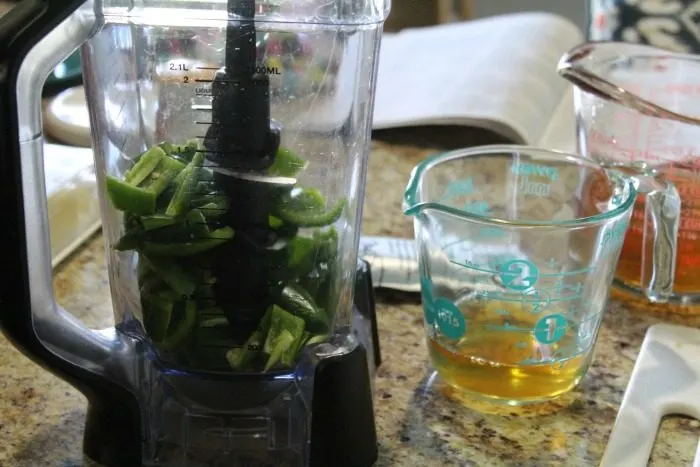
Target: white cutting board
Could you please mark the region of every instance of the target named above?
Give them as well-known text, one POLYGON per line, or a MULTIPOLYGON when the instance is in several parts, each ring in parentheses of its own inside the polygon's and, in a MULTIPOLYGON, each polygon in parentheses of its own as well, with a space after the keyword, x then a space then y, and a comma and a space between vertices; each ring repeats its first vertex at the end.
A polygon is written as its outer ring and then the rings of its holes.
MULTIPOLYGON (((674 325, 660 324, 649 327, 633 371, 601 462, 599 467, 647 467, 662 418, 666 415, 684 415, 700 420, 700 329, 674 325)), ((700 445, 699 443, 693 467, 700 467, 700 445)))

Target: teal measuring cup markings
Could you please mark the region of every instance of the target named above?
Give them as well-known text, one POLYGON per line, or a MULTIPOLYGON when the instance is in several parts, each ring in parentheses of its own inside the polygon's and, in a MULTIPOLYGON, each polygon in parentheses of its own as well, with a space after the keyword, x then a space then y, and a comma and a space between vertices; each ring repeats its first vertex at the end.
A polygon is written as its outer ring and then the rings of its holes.
POLYGON ((428 349, 435 368, 446 383, 467 393, 515 405, 549 400, 575 388, 588 369, 613 277, 637 193, 647 193, 647 230, 645 254, 650 269, 645 287, 648 296, 658 301, 671 294, 680 201, 676 189, 645 166, 622 170, 604 167, 595 161, 559 152, 522 146, 498 145, 446 152, 426 159, 413 170, 404 196, 404 213, 413 217, 418 252, 428 349))

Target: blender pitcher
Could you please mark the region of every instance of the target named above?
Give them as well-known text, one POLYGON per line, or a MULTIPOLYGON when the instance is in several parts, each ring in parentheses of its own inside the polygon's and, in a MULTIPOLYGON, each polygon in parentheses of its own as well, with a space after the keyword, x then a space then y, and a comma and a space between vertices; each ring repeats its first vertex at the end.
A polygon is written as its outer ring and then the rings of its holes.
POLYGON ((0 123, 10 134, 2 139, 2 207, 6 216, 2 236, 4 266, 13 273, 0 287, 0 328, 29 357, 84 392, 89 402, 84 443, 86 466, 371 466, 377 457, 371 381, 379 358, 369 270, 357 257, 378 48, 389 1, 106 0, 102 1, 22 1, 0 20, 0 123), (52 288, 43 169, 39 87, 50 71, 79 46, 91 125, 115 328, 90 330, 55 303, 52 288))
MULTIPOLYGON (((576 47, 561 58, 558 68, 560 75, 574 84, 574 101, 577 120, 578 148, 581 154, 609 165, 625 167, 645 167, 676 186, 683 202, 677 241, 677 258, 671 293, 662 300, 669 309, 685 312, 691 312, 700 301, 700 276, 696 273, 700 262, 700 165, 700 121, 698 113, 700 106, 700 60, 697 56, 675 53, 645 45, 616 42, 589 42, 576 47)), ((621 291, 639 292, 650 272, 649 255, 643 255, 645 214, 644 197, 640 195, 635 205, 630 226, 622 250, 616 274, 616 282, 621 291)))

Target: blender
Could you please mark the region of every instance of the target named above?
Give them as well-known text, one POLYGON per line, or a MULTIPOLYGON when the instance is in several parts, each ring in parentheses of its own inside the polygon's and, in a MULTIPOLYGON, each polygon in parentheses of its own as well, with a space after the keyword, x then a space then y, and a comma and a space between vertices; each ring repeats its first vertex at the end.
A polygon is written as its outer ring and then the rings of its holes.
POLYGON ((44 1, 24 0, 0 19, 0 121, 9 134, 2 141, 2 209, 6 216, 0 244, 5 266, 13 274, 0 284, 0 326, 9 340, 31 359, 79 389, 88 399, 84 444, 85 466, 370 466, 378 457, 371 382, 380 359, 369 266, 357 258, 379 43, 390 2, 378 0, 150 0, 44 1), (115 327, 91 330, 55 303, 52 286, 43 171, 40 95, 37 91, 55 65, 79 48, 89 114, 115 327))

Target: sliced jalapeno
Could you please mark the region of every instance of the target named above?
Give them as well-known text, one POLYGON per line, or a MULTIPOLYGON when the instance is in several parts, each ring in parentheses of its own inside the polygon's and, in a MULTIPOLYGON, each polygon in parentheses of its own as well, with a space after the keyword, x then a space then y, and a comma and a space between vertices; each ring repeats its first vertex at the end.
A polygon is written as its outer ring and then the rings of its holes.
POLYGON ((176 187, 175 192, 165 212, 166 215, 176 217, 182 215, 188 211, 190 206, 190 202, 193 196, 197 182, 198 170, 202 166, 205 156, 201 153, 196 153, 192 160, 178 176, 176 180, 176 187))
POLYGON ((151 148, 142 155, 135 164, 125 175, 124 181, 133 186, 137 186, 151 174, 166 156, 165 151, 159 147, 156 146, 151 148))
POLYGON ((114 207, 118 210, 139 215, 152 214, 155 210, 156 195, 150 191, 135 187, 107 174, 106 179, 106 191, 114 207))

